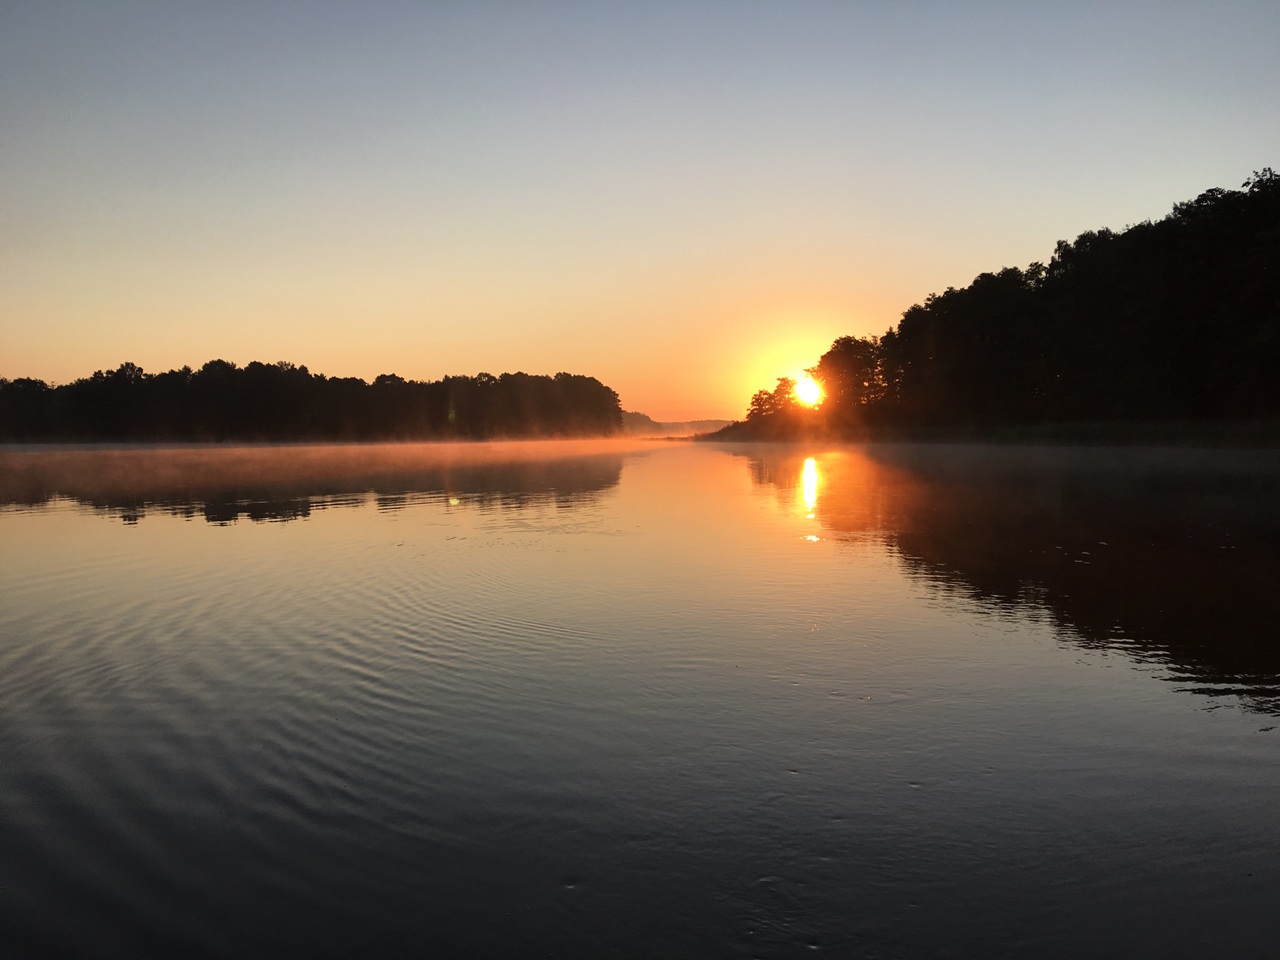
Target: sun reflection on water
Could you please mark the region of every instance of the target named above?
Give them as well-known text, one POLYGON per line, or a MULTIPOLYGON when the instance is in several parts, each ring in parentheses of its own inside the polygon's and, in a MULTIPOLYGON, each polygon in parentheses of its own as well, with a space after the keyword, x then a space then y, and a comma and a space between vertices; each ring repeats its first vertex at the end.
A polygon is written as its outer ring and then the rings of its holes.
POLYGON ((808 519, 814 519, 819 479, 819 474, 815 458, 810 457, 805 460, 803 466, 801 474, 801 486, 804 505, 808 519))

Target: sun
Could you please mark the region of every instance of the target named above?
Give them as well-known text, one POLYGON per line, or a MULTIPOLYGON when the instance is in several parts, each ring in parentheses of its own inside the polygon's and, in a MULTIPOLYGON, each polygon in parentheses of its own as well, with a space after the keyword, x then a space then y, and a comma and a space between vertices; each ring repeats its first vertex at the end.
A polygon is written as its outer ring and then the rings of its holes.
POLYGON ((805 374, 796 381, 794 388, 795 397, 802 404, 810 407, 815 406, 821 401, 823 392, 820 384, 809 375, 805 374))

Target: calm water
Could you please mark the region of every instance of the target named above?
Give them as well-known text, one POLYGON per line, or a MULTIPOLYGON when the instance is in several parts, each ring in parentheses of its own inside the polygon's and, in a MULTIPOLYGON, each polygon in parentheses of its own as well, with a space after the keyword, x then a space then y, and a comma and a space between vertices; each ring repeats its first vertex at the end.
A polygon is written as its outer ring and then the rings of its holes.
POLYGON ((1280 880, 1280 455, 1239 453, 938 447, 820 448, 518 444, 485 446, 0 452, 0 937, 6 956, 361 957, 751 957, 820 954, 857 957, 1191 957, 1275 954, 1273 912, 1280 880))

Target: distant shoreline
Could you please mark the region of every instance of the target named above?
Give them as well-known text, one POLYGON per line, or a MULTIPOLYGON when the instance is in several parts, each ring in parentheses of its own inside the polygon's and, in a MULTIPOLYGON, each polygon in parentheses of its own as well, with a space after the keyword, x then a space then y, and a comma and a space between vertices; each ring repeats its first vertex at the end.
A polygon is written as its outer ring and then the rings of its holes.
POLYGON ((0 439, 0 453, 48 450, 73 451, 175 449, 289 448, 386 446, 473 447, 496 445, 592 446, 623 447, 656 442, 765 443, 788 444, 811 443, 891 443, 1149 447, 1153 446, 1238 449, 1280 449, 1280 420, 1253 421, 1117 421, 969 427, 901 427, 877 426, 842 430, 817 422, 788 426, 737 421, 717 431, 698 434, 643 435, 620 433, 591 436, 498 437, 484 438, 323 438, 194 440, 190 439, 118 440, 56 439, 0 439))
POLYGON ((906 427, 868 426, 852 430, 833 428, 820 422, 786 424, 757 424, 741 420, 722 430, 694 438, 700 441, 729 443, 746 442, 796 443, 803 442, 875 443, 955 443, 1009 445, 1108 446, 1154 446, 1265 449, 1280 448, 1280 419, 1240 421, 1091 421, 997 426, 906 427))

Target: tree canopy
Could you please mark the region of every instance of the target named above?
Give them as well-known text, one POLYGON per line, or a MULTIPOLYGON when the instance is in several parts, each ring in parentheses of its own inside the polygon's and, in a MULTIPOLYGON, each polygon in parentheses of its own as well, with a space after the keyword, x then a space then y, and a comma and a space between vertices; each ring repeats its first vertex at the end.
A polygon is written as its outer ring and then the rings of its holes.
MULTIPOLYGON (((897 325, 879 337, 839 337, 809 372, 824 385, 825 403, 807 419, 837 432, 858 427, 972 427, 1094 421, 1243 420, 1280 417, 1280 176, 1268 168, 1254 174, 1237 190, 1212 189, 1174 207, 1168 217, 1119 230, 1098 229, 1058 243, 1049 262, 982 273, 966 287, 932 294, 905 311, 897 325)), ((753 397, 745 426, 767 436, 767 420, 780 416, 763 390, 753 397)))
POLYGON ((450 376, 438 381, 411 381, 390 373, 378 376, 371 384, 357 378, 326 377, 289 362, 236 364, 217 358, 194 370, 188 367, 151 375, 129 362, 58 387, 28 378, 0 381, 0 439, 11 441, 68 440, 157 440, 180 441, 269 440, 470 439, 505 437, 553 437, 613 434, 621 429, 621 408, 617 394, 595 378, 560 372, 552 376, 515 373, 450 376))

